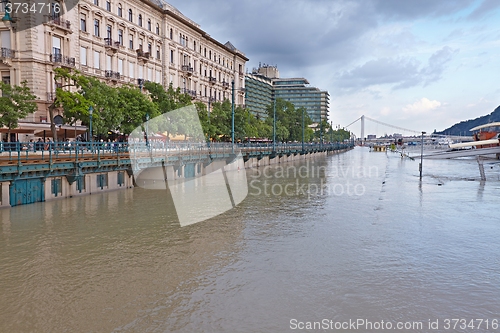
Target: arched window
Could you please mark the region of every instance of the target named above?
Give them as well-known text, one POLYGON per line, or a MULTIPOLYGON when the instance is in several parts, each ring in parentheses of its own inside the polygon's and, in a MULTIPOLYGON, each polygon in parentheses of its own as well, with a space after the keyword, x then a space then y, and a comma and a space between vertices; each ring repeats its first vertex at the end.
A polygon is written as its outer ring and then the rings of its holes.
POLYGON ((150 32, 152 29, 151 21, 152 20, 148 19, 147 27, 150 32))
POLYGON ((133 14, 132 9, 129 9, 128 14, 129 12, 129 16, 128 20, 131 22, 133 22, 133 14))
POLYGON ((140 13, 138 16, 138 25, 142 27, 142 16, 140 13))
POLYGON ((119 2, 118 6, 117 11, 118 16, 122 17, 122 6, 119 2))

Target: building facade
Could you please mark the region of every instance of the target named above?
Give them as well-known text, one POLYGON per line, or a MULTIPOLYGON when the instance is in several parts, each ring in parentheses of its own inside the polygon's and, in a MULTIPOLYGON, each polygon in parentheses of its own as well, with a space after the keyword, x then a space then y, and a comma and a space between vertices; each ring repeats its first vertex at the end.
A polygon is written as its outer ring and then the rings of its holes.
POLYGON ((309 86, 309 82, 304 78, 280 78, 278 70, 276 66, 262 65, 253 69, 251 74, 246 74, 246 105, 250 111, 259 116, 266 116, 266 109, 276 97, 293 103, 296 108, 304 107, 314 123, 318 123, 322 120, 328 121, 329 103, 329 93, 314 87, 309 86))
MULTIPOLYGON (((53 101, 58 83, 54 81, 54 67, 65 67, 78 70, 84 74, 101 79, 111 85, 132 84, 141 87, 145 81, 157 82, 166 87, 171 85, 191 95, 194 100, 207 103, 231 98, 231 82, 234 81, 236 105, 244 105, 245 79, 244 75, 247 58, 229 42, 223 44, 214 39, 198 25, 169 4, 160 0, 82 0, 73 8, 67 11, 64 1, 58 3, 62 12, 43 16, 41 24, 33 28, 21 29, 22 23, 13 16, 11 21, 5 20, 0 22, 1 53, 0 58, 0 74, 3 81, 16 85, 25 80, 37 98, 38 110, 23 120, 17 132, 35 134, 42 124, 50 124, 48 107, 53 101)), ((0 15, 4 16, 4 4, 0 8, 0 15)))

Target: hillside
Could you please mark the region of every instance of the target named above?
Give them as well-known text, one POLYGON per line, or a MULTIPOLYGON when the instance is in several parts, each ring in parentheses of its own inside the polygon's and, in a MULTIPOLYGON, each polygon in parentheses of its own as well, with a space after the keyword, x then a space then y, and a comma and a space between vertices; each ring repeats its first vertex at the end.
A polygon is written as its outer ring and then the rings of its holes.
POLYGON ((437 134, 456 135, 470 135, 472 134, 469 130, 474 127, 488 123, 493 122, 500 122, 500 106, 494 110, 491 114, 458 123, 440 132, 436 132, 437 134))

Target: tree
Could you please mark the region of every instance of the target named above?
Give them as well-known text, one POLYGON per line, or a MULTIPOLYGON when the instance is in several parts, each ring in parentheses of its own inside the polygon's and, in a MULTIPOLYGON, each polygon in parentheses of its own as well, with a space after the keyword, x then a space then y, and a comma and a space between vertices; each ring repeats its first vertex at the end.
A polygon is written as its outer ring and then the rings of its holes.
POLYGON ((0 81, 0 88, 2 92, 2 97, 0 97, 0 126, 4 126, 8 128, 8 134, 7 139, 9 143, 10 141, 11 130, 17 128, 19 119, 25 118, 28 114, 33 113, 37 110, 36 97, 27 86, 27 81, 23 81, 20 86, 7 84, 0 81))

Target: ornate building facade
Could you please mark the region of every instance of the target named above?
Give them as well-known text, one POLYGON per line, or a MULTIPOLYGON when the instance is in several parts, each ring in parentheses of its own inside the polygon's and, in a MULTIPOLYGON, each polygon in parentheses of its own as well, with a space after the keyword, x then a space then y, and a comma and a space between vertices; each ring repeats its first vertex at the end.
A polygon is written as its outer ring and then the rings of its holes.
MULTIPOLYGON (((37 98, 38 110, 23 120, 17 132, 33 134, 49 122, 48 107, 53 101, 57 84, 54 80, 54 68, 59 67, 73 68, 87 75, 96 77, 112 85, 131 84, 141 87, 146 80, 159 83, 166 87, 171 85, 191 95, 193 99, 207 103, 231 98, 231 82, 234 81, 236 104, 243 105, 245 96, 245 64, 249 59, 229 42, 223 44, 214 39, 198 25, 169 4, 161 0, 81 0, 74 8, 68 9, 63 1, 56 3, 62 11, 38 17, 40 24, 30 28, 22 28, 23 22, 12 13, 11 20, 1 20, 0 25, 0 74, 3 81, 16 85, 25 80, 37 98)), ((5 19, 5 4, 1 4, 0 13, 5 19)))

